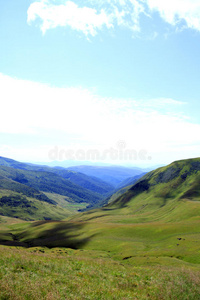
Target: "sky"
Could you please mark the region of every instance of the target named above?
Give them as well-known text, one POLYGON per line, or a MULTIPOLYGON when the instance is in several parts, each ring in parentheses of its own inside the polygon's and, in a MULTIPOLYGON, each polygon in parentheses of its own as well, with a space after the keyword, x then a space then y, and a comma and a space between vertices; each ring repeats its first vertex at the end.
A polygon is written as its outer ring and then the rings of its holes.
POLYGON ((200 157, 200 75, 200 0, 84 0, 80 1, 56 0, 0 0, 0 92, 1 106, 0 129, 0 155, 21 161, 42 162, 70 160, 87 161, 97 161, 112 164, 143 166, 168 164, 175 160, 200 157))

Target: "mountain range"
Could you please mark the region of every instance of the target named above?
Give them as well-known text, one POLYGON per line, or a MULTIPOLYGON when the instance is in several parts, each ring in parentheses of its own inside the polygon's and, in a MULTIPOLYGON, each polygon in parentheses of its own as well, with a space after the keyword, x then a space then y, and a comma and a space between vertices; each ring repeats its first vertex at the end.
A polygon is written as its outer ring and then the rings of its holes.
MULTIPOLYGON (((110 182, 110 180, 105 181, 100 178, 86 175, 86 174, 67 169, 60 167, 56 167, 52 168, 44 165, 37 165, 19 162, 5 157, 0 157, 0 213, 9 216, 33 220, 38 218, 47 219, 61 219, 70 215, 75 211, 95 206, 99 206, 103 199, 112 193, 115 188, 110 182), (46 205, 48 213, 45 213, 44 205, 45 207, 46 205), (12 201, 8 202, 11 197, 12 201), (55 210, 57 214, 53 214, 55 210)), ((110 179, 119 181, 119 175, 116 176, 116 172, 113 171, 113 167, 111 167, 109 180, 110 179)), ((135 174, 136 170, 134 170, 123 168, 123 177, 126 169, 127 173, 127 178, 129 174, 135 174)), ((109 167, 106 167, 106 171, 108 172, 109 167)), ((142 172, 137 170, 137 174, 142 172)), ((103 173, 102 168, 100 173, 103 173)))
MULTIPOLYGON (((109 249, 103 241, 108 236, 113 240, 113 244, 123 248, 123 234, 131 236, 135 232, 130 229, 138 224, 142 224, 146 228, 147 223, 149 229, 156 224, 161 228, 167 224, 173 224, 174 228, 187 225, 189 230, 191 224, 200 222, 200 158, 192 159, 177 161, 169 165, 149 172, 140 178, 133 184, 123 188, 117 192, 115 196, 105 203, 103 207, 72 215, 69 220, 65 222, 60 227, 59 223, 54 222, 53 228, 49 232, 52 238, 41 235, 37 241, 31 237, 31 243, 38 245, 53 246, 57 245, 65 247, 71 246, 65 236, 59 237, 59 230, 69 227, 73 232, 72 236, 77 236, 80 243, 82 236, 87 237, 87 243, 89 248, 100 249, 109 249), (77 232, 75 230, 77 222, 83 226, 82 230, 77 232), (118 230, 120 229, 122 236, 119 237, 118 230), (110 235, 113 230, 112 238, 110 235)), ((29 229, 17 238, 23 242, 30 241, 29 229)), ((48 228, 49 222, 37 225, 37 231, 43 230, 48 228)), ((29 177, 19 177, 24 180, 29 180, 34 177, 32 172, 28 171, 29 177)), ((36 180, 31 188, 42 187, 36 180)), ((0 167, 8 173, 7 167, 0 167)), ((77 239, 73 240, 74 248, 77 239)), ((112 243, 108 246, 112 248, 112 243)), ((17 172, 18 176, 22 173, 17 172)), ((45 198, 43 202, 48 201, 45 198)))

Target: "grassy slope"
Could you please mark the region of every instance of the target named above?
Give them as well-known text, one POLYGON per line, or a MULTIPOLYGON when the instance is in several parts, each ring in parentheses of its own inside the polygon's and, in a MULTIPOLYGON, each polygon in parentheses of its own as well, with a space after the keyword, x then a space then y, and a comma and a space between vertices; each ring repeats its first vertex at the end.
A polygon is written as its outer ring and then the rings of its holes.
POLYGON ((79 214, 65 221, 56 222, 48 221, 42 221, 29 224, 15 224, 5 227, 1 237, 9 244, 24 245, 33 247, 28 249, 4 248, 0 245, 0 297, 20 299, 42 299, 142 299, 199 299, 200 289, 200 228, 199 165, 200 159, 196 160, 177 162, 167 167, 159 169, 148 174, 130 190, 106 207, 79 214), (6 237, 8 230, 11 235, 6 237))
POLYGON ((41 299, 71 299, 75 300, 90 299, 96 300, 97 299, 137 299, 144 300, 149 299, 166 300, 171 299, 192 300, 199 299, 200 289, 200 273, 197 269, 181 265, 178 261, 176 266, 154 266, 148 265, 140 267, 130 265, 125 262, 118 262, 112 259, 104 252, 83 251, 68 249, 58 249, 37 248, 25 249, 4 247, 0 246, 0 299, 13 299, 17 300, 28 299, 38 300, 41 299))

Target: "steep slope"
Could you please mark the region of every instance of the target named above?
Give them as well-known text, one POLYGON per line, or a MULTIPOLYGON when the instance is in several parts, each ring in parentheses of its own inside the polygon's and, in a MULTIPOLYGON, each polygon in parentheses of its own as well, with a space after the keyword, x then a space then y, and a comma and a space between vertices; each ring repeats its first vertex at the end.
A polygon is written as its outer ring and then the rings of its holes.
POLYGON ((126 215, 126 222, 144 222, 156 220, 162 220, 171 221, 182 220, 200 215, 200 158, 178 161, 176 161, 168 166, 157 169, 146 174, 140 179, 127 191, 105 207, 109 214, 109 212, 115 211, 115 214, 126 215), (127 218, 128 215, 130 219, 127 218))

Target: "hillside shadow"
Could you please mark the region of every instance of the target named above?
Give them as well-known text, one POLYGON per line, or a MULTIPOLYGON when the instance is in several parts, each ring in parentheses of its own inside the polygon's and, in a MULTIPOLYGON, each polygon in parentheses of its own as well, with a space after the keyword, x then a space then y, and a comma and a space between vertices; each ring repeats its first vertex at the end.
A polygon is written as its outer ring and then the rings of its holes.
POLYGON ((27 230, 18 234, 14 235, 15 234, 10 234, 12 237, 12 241, 10 240, 8 241, 0 239, 0 245, 2 245, 28 247, 44 246, 49 248, 60 247, 64 247, 68 248, 77 249, 81 248, 90 241, 90 239, 95 235, 82 236, 84 224, 80 223, 79 224, 63 222, 62 221, 58 222, 46 221, 41 221, 32 224, 27 230), (33 233, 33 228, 35 228, 37 232, 34 237, 32 237, 33 233), (51 228, 47 228, 50 223, 51 228))

